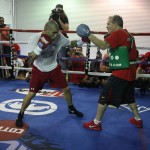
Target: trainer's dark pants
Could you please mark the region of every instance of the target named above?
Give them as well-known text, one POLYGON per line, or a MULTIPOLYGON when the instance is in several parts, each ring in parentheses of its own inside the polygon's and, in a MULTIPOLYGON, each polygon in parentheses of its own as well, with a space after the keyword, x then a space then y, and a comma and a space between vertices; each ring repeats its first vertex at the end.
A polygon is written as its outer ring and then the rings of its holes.
POLYGON ((135 81, 129 81, 121 79, 111 75, 108 79, 106 85, 104 86, 99 99, 99 103, 105 105, 103 104, 112 105, 118 107, 121 105, 119 104, 130 104, 135 102, 134 93, 135 81))

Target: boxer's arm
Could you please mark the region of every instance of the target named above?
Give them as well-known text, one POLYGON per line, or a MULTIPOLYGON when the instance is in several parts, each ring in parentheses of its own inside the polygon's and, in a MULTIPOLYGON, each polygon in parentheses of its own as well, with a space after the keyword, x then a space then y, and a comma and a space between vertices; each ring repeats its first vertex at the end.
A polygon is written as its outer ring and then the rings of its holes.
POLYGON ((28 53, 31 53, 30 55, 33 55, 33 53, 30 52, 34 52, 34 54, 38 55, 40 54, 42 50, 44 50, 50 43, 51 45, 51 39, 48 35, 44 34, 41 34, 40 38, 35 35, 32 36, 29 41, 28 46, 28 53))
POLYGON ((40 38, 39 39, 38 44, 37 44, 39 47, 40 48, 43 50, 50 44, 52 43, 50 36, 49 36, 46 34, 41 34, 40 38))
POLYGON ((76 31, 78 35, 79 36, 83 38, 87 38, 96 45, 96 46, 102 48, 100 49, 105 49, 110 48, 109 44, 105 41, 98 38, 92 34, 88 26, 84 24, 80 24, 77 28, 76 31))
POLYGON ((109 42, 108 44, 107 42, 96 37, 95 35, 91 34, 90 34, 88 38, 89 38, 91 42, 93 42, 96 46, 102 48, 100 49, 105 49, 110 48, 109 42))
POLYGON ((33 51, 33 52, 28 53, 28 55, 31 61, 34 61, 38 56, 39 55, 35 55, 37 54, 33 51))

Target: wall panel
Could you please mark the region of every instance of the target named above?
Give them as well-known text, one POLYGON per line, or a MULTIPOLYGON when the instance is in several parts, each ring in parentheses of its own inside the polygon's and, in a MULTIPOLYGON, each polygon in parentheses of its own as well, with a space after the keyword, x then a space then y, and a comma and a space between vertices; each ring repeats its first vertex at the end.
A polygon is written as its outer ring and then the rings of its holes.
MULTIPOLYGON (((61 0, 42 0, 44 1, 38 0, 15 0, 16 8, 16 28, 21 29, 43 29, 44 24, 48 20, 50 12, 54 8, 56 4, 61 3, 64 5, 64 9, 65 11, 68 15, 70 27, 70 30, 75 30, 77 26, 81 23, 85 23, 88 24, 93 31, 106 31, 106 24, 108 16, 116 14, 118 14, 122 16, 124 20, 124 28, 126 28, 131 32, 150 32, 150 0, 94 0, 63 0, 63 4, 61 0)), ((150 47, 150 37, 135 37, 136 43, 137 41, 137 46, 144 47, 150 47)), ((26 34, 27 33, 18 33, 17 35, 17 39, 27 41, 30 35, 30 33, 26 34)), ((76 35, 69 35, 70 39, 75 39, 79 37, 76 35)), ((96 47, 95 49, 92 53, 92 57, 96 57, 95 56, 96 47)), ((24 53, 26 53, 27 49, 24 45, 23 48, 24 53)), ((139 52, 144 53, 144 50, 139 52)), ((100 36, 98 37, 104 37, 102 36, 98 35, 100 36)))

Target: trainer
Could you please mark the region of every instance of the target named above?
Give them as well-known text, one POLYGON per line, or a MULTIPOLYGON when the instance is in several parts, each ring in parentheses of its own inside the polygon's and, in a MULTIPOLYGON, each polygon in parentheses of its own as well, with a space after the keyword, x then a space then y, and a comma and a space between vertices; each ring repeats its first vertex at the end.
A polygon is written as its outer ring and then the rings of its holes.
POLYGON ((140 128, 144 127, 143 126, 143 123, 139 115, 139 114, 136 103, 135 104, 134 91, 134 85, 136 77, 136 69, 137 69, 136 65, 130 65, 131 60, 132 61, 136 61, 137 59, 137 54, 135 42, 133 36, 125 29, 123 29, 123 21, 122 17, 118 15, 114 15, 109 17, 107 23, 107 28, 109 36, 106 37, 104 41, 98 38, 92 34, 89 28, 86 24, 80 24, 77 28, 76 33, 81 37, 89 38, 89 40, 95 44, 95 45, 104 50, 109 48, 109 54, 110 58, 109 62, 109 66, 112 71, 112 73, 108 79, 106 84, 103 89, 100 95, 98 103, 98 107, 96 117, 92 121, 84 123, 83 126, 86 128, 94 130, 102 130, 102 128, 101 121, 104 113, 108 105, 112 105, 118 108, 121 104, 128 104, 131 110, 134 115, 134 117, 129 120, 132 124, 140 128))

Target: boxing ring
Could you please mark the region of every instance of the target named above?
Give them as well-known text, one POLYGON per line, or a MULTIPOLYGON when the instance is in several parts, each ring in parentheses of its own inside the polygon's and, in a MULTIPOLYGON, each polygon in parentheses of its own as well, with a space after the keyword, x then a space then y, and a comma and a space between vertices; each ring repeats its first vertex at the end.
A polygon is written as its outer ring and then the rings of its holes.
MULTIPOLYGON (((110 74, 111 73, 106 73, 90 72, 89 69, 89 62, 96 61, 101 62, 102 60, 91 59, 89 58, 90 54, 90 48, 95 47, 96 47, 96 46, 89 44, 86 43, 81 46, 86 47, 86 54, 85 63, 86 61, 85 66, 85 72, 81 71, 71 71, 61 70, 65 73, 83 74, 87 74, 88 73, 89 75, 104 76, 109 76, 110 74)), ((14 56, 13 53, 12 45, 15 43, 20 44, 28 44, 28 42, 26 41, 14 41, 13 38, 13 32, 25 32, 30 33, 39 32, 43 30, 30 30, 14 29, 10 29, 10 40, 8 41, 0 41, 0 44, 9 44, 11 48, 11 54, 9 55, 3 55, 1 54, 0 56, 3 57, 8 57, 10 56, 12 60, 14 56)), ((0 69, 15 69, 31 71, 31 68, 26 68, 20 67, 22 68, 17 67, 7 66, 0 66, 0 69)), ((130 33, 134 36, 150 36, 150 33, 130 33)), ((140 49, 149 51, 150 49, 150 47, 137 47, 138 51, 140 49)), ((147 74, 138 74, 138 77, 143 77, 150 78, 150 76, 147 74)), ((92 31, 93 34, 100 34, 104 35, 108 33, 106 32, 96 32, 92 31)), ((19 58, 26 58, 29 56, 22 55, 18 55, 19 58)), ((65 31, 67 33, 73 34, 77 32, 74 31, 65 31)), ((60 59, 65 60, 70 60, 72 59, 63 57, 60 59)), ((134 63, 140 64, 141 62, 142 61, 138 61, 134 63)), ((150 62, 146 62, 148 63, 144 63, 146 64, 150 64, 150 62)), ((4 30, 5 29, 0 29, 0 30, 4 30)), ((62 31, 63 34, 64 31, 63 31, 62 31)))
MULTIPOLYGON (((1 121, 11 121, 15 120, 20 109, 23 99, 29 88, 29 83, 24 80, 6 80, 5 78, 0 80, 0 96, 1 94, 0 103, 0 149, 3 150, 70 150, 94 150, 103 149, 110 150, 114 149, 131 150, 135 149, 140 150, 146 150, 150 149, 150 128, 149 126, 150 122, 149 118, 150 108, 150 91, 146 92, 145 96, 141 96, 137 88, 135 92, 135 96, 140 114, 144 122, 144 129, 138 129, 128 123, 128 119, 132 115, 128 105, 122 105, 117 109, 109 107, 105 114, 103 121, 103 125, 104 129, 100 132, 86 130, 82 127, 82 123, 94 117, 97 106, 98 97, 102 87, 94 88, 80 87, 71 83, 68 83, 72 92, 74 104, 84 113, 84 118, 77 118, 68 114, 67 109, 67 105, 63 99, 63 95, 60 89, 50 89, 47 83, 43 89, 37 93, 37 95, 31 103, 31 106, 27 109, 24 121, 30 125, 23 135, 18 138, 14 138, 12 134, 10 139, 5 138, 6 131, 20 134, 21 130, 16 130, 15 126, 10 126, 9 122, 6 127, 1 121)), ((85 63, 85 71, 81 71, 61 70, 65 73, 74 74, 83 74, 95 76, 109 76, 111 73, 91 72, 89 69, 90 62, 95 61, 101 62, 103 60, 90 59, 90 49, 95 46, 91 44, 84 44, 83 46, 86 50, 86 56, 84 59, 85 63)), ((12 41, 14 31, 15 32, 39 32, 42 30, 25 30, 13 29, 10 33, 10 41, 0 41, 0 44, 5 43, 9 43, 11 48, 13 43, 22 44, 27 44, 27 41, 12 41)), ((0 69, 10 69, 31 71, 31 68, 4 66, 0 66, 0 69)), ((150 36, 150 33, 131 33, 135 36, 150 36)), ((1 57, 14 57, 12 48, 10 56, 9 55, 0 54, 1 57)), ((150 74, 139 74, 138 77, 150 78, 150 74)), ((150 50, 148 47, 137 47, 137 49, 141 49, 150 50)), ((104 32, 92 32, 96 34, 107 34, 104 32)), ((26 58, 29 56, 21 55, 17 56, 21 58, 26 58)), ((65 58, 64 56, 63 60, 71 60, 71 58, 65 58)), ((74 31, 69 31, 68 34, 74 34, 74 31)), ((138 61, 135 63, 139 64, 142 62, 138 61)), ((150 62, 148 62, 144 64, 150 64, 150 62)))

